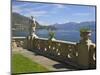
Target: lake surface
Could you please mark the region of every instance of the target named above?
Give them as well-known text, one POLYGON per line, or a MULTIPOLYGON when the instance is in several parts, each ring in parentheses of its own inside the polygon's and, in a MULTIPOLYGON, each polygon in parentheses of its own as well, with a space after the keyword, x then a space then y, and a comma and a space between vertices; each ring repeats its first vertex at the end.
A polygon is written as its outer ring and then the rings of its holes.
MULTIPOLYGON (((78 42, 80 39, 80 35, 79 31, 72 30, 74 31, 68 30, 55 30, 55 38, 59 40, 69 41, 74 42, 78 42)), ((36 35, 39 37, 45 38, 49 38, 49 32, 45 29, 38 29, 40 30, 36 30, 36 35)), ((13 32, 13 36, 25 36, 29 35, 28 32, 13 32)), ((95 43, 96 43, 96 34, 94 30, 92 33, 92 35, 90 39, 95 43)))

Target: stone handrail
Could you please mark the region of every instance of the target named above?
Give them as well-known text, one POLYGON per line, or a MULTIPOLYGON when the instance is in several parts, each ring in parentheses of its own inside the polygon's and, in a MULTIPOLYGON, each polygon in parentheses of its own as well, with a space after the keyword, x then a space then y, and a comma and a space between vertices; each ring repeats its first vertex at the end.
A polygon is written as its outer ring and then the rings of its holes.
POLYGON ((75 60, 73 58, 75 57, 73 56, 76 51, 75 50, 76 43, 72 42, 70 42, 58 40, 51 41, 49 40, 37 38, 38 39, 34 39, 33 42, 33 46, 34 44, 33 49, 37 48, 35 49, 39 49, 38 50, 51 55, 54 56, 58 56, 62 58, 63 59, 71 59, 75 60))
POLYGON ((20 47, 24 47, 25 49, 26 45, 26 37, 12 37, 12 43, 11 41, 12 46, 11 44, 12 48, 20 47))
POLYGON ((53 40, 49 40, 46 38, 34 38, 31 37, 27 38, 27 48, 33 51, 35 51, 45 56, 47 56, 56 60, 58 60, 65 63, 69 63, 70 65, 77 66, 77 67, 82 69, 91 68, 91 67, 94 68, 96 63, 95 61, 96 61, 95 57, 96 53, 95 55, 96 51, 95 53, 96 49, 95 51, 96 47, 95 49, 92 45, 90 46, 92 47, 88 48, 88 45, 84 44, 82 44, 74 42, 65 41, 59 40, 55 40, 51 41, 53 40))
POLYGON ((96 66, 96 47, 94 47, 93 43, 90 45, 83 43, 79 43, 67 41, 57 40, 49 40, 46 38, 34 38, 30 36, 29 37, 25 38, 27 37, 12 37, 12 48, 16 47, 20 47, 20 46, 29 50, 34 51, 38 53, 53 59, 58 61, 62 61, 61 62, 69 64, 76 67, 80 69, 95 68, 96 66))

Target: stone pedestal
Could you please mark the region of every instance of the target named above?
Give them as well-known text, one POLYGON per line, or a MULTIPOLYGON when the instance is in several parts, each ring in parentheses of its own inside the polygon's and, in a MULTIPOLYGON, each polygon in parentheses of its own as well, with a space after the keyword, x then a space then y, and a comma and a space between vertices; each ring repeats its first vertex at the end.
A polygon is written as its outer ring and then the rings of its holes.
POLYGON ((31 36, 28 36, 27 39, 27 49, 30 49, 31 47, 31 36))
POLYGON ((81 42, 80 40, 80 44, 79 42, 77 46, 78 46, 78 63, 81 68, 88 68, 89 64, 89 50, 88 41, 86 42, 81 42))
POLYGON ((91 39, 90 41, 91 32, 82 32, 80 33, 81 39, 77 45, 78 53, 78 57, 77 58, 78 64, 80 67, 80 69, 88 69, 90 65, 90 52, 91 46, 93 51, 95 48, 95 46, 92 46, 96 44, 92 43, 91 39))
POLYGON ((15 48, 17 48, 17 44, 15 40, 12 40, 12 46, 11 44, 12 49, 15 48))

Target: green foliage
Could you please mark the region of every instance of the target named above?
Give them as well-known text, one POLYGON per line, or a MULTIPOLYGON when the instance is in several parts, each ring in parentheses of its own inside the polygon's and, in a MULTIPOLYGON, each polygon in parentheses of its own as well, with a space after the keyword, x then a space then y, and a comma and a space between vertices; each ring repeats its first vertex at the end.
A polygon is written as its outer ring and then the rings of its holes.
POLYGON ((49 36, 49 39, 55 38, 55 32, 54 31, 50 31, 49 34, 50 38, 49 36))
POLYGON ((91 32, 91 29, 88 27, 82 27, 84 28, 80 28, 80 32, 91 32))
POLYGON ((32 61, 29 59, 25 57, 20 54, 13 54, 12 57, 12 73, 21 73, 34 72, 44 72, 49 71, 47 69, 39 64, 37 64, 37 63, 32 61))

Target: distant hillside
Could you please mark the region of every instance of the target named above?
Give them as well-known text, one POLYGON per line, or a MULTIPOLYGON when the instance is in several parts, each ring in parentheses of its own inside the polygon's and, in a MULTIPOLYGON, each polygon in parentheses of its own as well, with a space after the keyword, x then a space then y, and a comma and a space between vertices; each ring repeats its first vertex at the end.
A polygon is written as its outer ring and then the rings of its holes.
MULTIPOLYGON (((20 28, 16 27, 16 24, 20 24, 25 25, 22 27, 26 30, 24 31, 27 31, 29 27, 29 20, 31 19, 25 16, 21 15, 18 13, 13 12, 12 15, 12 28, 18 29, 20 28)), ((37 27, 35 28, 40 29, 54 29, 56 27, 52 26, 46 26, 40 25, 36 20, 36 25, 37 27)))
MULTIPOLYGON (((12 27, 15 27, 15 24, 22 24, 28 27, 29 25, 29 18, 24 16, 17 13, 12 13, 12 27)), ((39 23, 37 21, 36 24, 37 22, 37 27, 40 27, 39 23)))
POLYGON ((88 21, 86 22, 82 22, 78 23, 74 22, 70 22, 62 24, 56 24, 52 25, 54 26, 58 29, 69 30, 78 30, 83 27, 87 27, 91 29, 91 30, 95 30, 96 23, 93 21, 88 21))
MULTIPOLYGON (((50 29, 54 30, 58 29, 69 30, 78 30, 83 27, 88 27, 93 30, 95 30, 96 23, 93 21, 82 22, 78 23, 74 22, 70 22, 62 24, 56 24, 47 26, 39 24, 36 20, 37 26, 36 28, 39 29, 48 29, 46 30, 50 29)), ((12 28, 18 29, 19 30, 19 28, 17 28, 15 24, 22 24, 24 29, 24 31, 28 31, 29 23, 29 18, 25 16, 21 15, 18 13, 13 12, 12 15, 12 28)))

